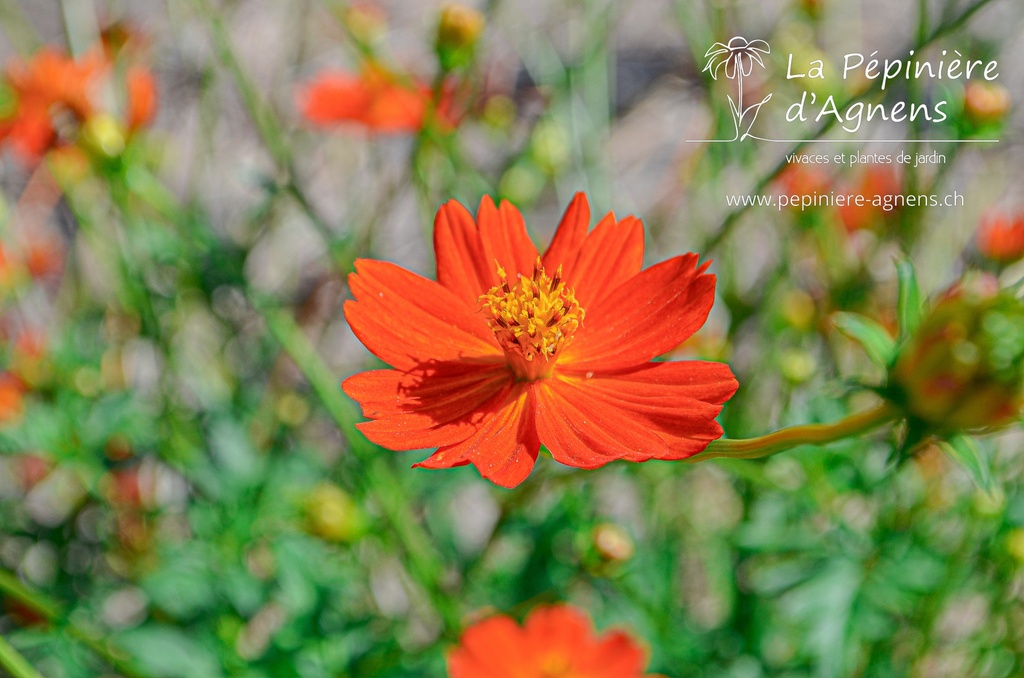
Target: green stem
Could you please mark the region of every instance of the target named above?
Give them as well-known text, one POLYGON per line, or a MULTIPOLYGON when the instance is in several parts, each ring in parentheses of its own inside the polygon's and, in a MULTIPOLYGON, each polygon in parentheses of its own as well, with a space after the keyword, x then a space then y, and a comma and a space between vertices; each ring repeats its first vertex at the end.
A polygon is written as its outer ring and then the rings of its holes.
MULTIPOLYGON (((68 620, 60 604, 44 594, 35 591, 23 583, 13 574, 5 570, 0 570, 0 594, 16 600, 29 609, 42 617, 51 625, 62 628, 70 636, 88 648, 118 673, 127 678, 149 678, 146 674, 140 671, 124 653, 111 647, 100 631, 83 628, 80 624, 68 620)), ((36 672, 17 674, 4 659, 0 658, 0 664, 17 678, 37 678, 36 672)))
POLYGON ((14 678, 43 678, 13 646, 8 643, 4 637, 0 634, 0 666, 4 669, 14 678))
POLYGON ((462 626, 457 601, 444 593, 441 583, 444 573, 444 566, 431 544, 431 540, 409 505, 400 480, 378 454, 378 450, 356 429, 354 423, 359 417, 353 405, 341 392, 331 370, 320 356, 309 339, 287 311, 273 306, 254 301, 269 329, 302 373, 346 439, 349 448, 363 467, 363 479, 369 494, 379 501, 395 535, 408 557, 407 566, 429 596, 443 620, 447 632, 454 636, 462 626))
POLYGON ((854 437, 888 422, 896 420, 900 416, 899 409, 888 403, 883 403, 869 410, 853 414, 837 422, 826 424, 812 424, 788 427, 764 436, 746 439, 722 439, 714 441, 701 453, 686 460, 692 462, 716 458, 755 459, 768 456, 803 445, 823 445, 850 437, 854 437))

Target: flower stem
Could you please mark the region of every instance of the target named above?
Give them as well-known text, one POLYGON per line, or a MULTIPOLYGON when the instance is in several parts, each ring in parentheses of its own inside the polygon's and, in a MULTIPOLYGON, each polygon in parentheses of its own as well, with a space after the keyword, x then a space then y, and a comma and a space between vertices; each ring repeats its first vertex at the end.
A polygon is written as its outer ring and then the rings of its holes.
POLYGON ((364 482, 370 495, 380 503, 394 534, 407 556, 407 566, 411 574, 424 589, 443 621, 448 634, 454 636, 461 627, 461 617, 457 601, 443 592, 444 565, 433 546, 430 538, 407 501, 407 496, 390 466, 383 461, 377 451, 355 427, 354 422, 359 417, 352 404, 342 393, 331 371, 301 328, 286 310, 273 306, 272 302, 259 300, 249 296, 263 317, 270 331, 302 373, 344 436, 352 453, 364 467, 364 482))
POLYGON ((701 453, 686 460, 693 462, 716 458, 754 459, 768 456, 803 445, 822 445, 859 435, 899 417, 899 409, 888 403, 883 403, 871 409, 851 415, 837 422, 826 424, 812 424, 789 427, 763 436, 746 439, 722 439, 714 441, 701 453))
MULTIPOLYGON (((32 589, 8 571, 0 569, 0 592, 6 597, 16 600, 33 612, 44 618, 51 625, 62 628, 67 634, 88 648, 119 674, 127 678, 147 678, 124 653, 111 646, 100 631, 84 627, 78 623, 68 620, 63 612, 61 605, 49 597, 32 589)), ((39 674, 26 663, 29 672, 19 672, 11 666, 12 652, 22 661, 26 661, 10 647, 4 648, 0 647, 0 665, 16 678, 39 678, 39 674)))
POLYGON ((0 666, 14 678, 43 678, 14 647, 8 643, 4 637, 0 634, 0 666))

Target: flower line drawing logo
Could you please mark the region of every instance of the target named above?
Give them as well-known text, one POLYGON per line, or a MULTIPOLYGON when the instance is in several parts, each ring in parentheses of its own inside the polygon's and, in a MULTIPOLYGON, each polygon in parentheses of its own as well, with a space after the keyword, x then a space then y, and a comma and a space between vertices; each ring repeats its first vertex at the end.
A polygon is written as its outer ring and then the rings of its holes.
POLYGON ((728 95, 736 133, 732 139, 724 139, 719 141, 738 141, 751 136, 750 131, 762 106, 772 98, 771 92, 757 103, 744 107, 743 78, 751 75, 755 62, 763 69, 765 65, 761 55, 770 54, 770 47, 766 41, 760 39, 748 40, 740 35, 730 39, 728 43, 715 42, 708 50, 705 55, 707 62, 702 72, 709 72, 712 78, 717 80, 719 72, 724 69, 725 78, 737 81, 737 101, 728 95))

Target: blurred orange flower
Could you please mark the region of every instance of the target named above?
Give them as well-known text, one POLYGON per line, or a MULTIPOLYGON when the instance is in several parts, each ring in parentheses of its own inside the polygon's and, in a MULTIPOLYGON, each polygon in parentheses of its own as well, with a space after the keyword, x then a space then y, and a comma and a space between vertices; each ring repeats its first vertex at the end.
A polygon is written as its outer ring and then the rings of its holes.
POLYGON ((17 418, 21 414, 23 407, 23 395, 25 388, 21 381, 6 371, 0 374, 0 423, 5 423, 17 418))
POLYGON ((57 136, 56 126, 62 122, 61 115, 80 122, 93 113, 89 92, 104 66, 99 52, 93 52, 79 62, 53 49, 42 49, 26 62, 17 61, 6 70, 6 83, 15 98, 13 109, 0 120, 0 140, 6 140, 18 154, 28 161, 37 160, 54 142, 57 136))
POLYGON ((991 210, 982 215, 975 237, 976 243, 979 253, 986 258, 999 263, 1011 263, 1024 257, 1024 213, 1011 214, 1002 210, 991 210))
POLYGON ((881 206, 885 204, 894 204, 894 197, 902 191, 902 180, 899 171, 890 165, 880 164, 871 164, 865 169, 855 183, 845 193, 865 196, 866 202, 862 205, 846 203, 838 207, 839 213, 848 233, 863 229, 870 229, 878 225, 884 216, 893 212, 891 207, 887 210, 881 206))
MULTIPOLYGON (((44 48, 26 62, 17 61, 7 68, 4 83, 11 98, 10 104, 0 114, 0 142, 5 141, 27 162, 34 163, 45 153, 73 135, 79 126, 104 113, 95 105, 95 99, 104 79, 113 74, 112 63, 107 50, 98 47, 76 60, 54 49, 44 48)), ((143 67, 135 65, 127 69, 125 82, 126 102, 123 122, 130 133, 151 120, 156 108, 156 87, 151 73, 143 67)))
MULTIPOLYGON (((427 85, 416 82, 405 82, 398 76, 376 65, 369 65, 358 76, 342 71, 329 71, 320 74, 299 93, 299 106, 303 115, 311 122, 322 125, 348 122, 360 124, 371 130, 384 133, 416 132, 423 127, 433 94, 427 85)), ((454 126, 450 94, 444 94, 437 103, 435 114, 443 126, 454 126)))
POLYGON ((509 616, 493 616, 470 627, 463 633, 458 646, 448 657, 449 678, 644 678, 647 661, 644 650, 624 631, 611 631, 598 637, 586 615, 567 605, 554 605, 535 608, 521 627, 509 616))
POLYGON ((439 282, 433 282, 385 261, 359 260, 348 282, 355 300, 345 303, 345 315, 356 336, 376 355, 396 369, 360 373, 343 382, 344 392, 361 403, 364 416, 373 420, 358 425, 370 440, 393 451, 437 447, 437 452, 415 466, 442 468, 473 464, 486 479, 513 488, 529 475, 542 443, 559 463, 593 469, 614 460, 683 459, 698 453, 723 433, 715 418, 738 385, 727 364, 700 361, 650 362, 681 344, 704 323, 713 304, 715 279, 691 252, 642 271, 644 225, 633 216, 618 220, 609 212, 589 234, 590 211, 586 196, 578 194, 567 210, 547 252, 541 257, 528 236, 522 214, 506 201, 497 206, 485 196, 475 218, 455 200, 443 205, 436 216, 434 238, 439 282))

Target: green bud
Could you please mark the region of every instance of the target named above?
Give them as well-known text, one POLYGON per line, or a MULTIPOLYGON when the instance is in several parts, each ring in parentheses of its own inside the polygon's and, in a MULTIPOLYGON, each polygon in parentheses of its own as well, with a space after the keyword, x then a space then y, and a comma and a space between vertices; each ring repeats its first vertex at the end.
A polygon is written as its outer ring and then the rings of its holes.
POLYGON ((916 331, 901 349, 889 375, 890 396, 912 416, 925 423, 930 430, 938 433, 1000 427, 1018 419, 1023 401, 1021 392, 1024 381, 1024 303, 1007 291, 1000 291, 989 278, 961 283, 943 297, 925 317, 916 331))

